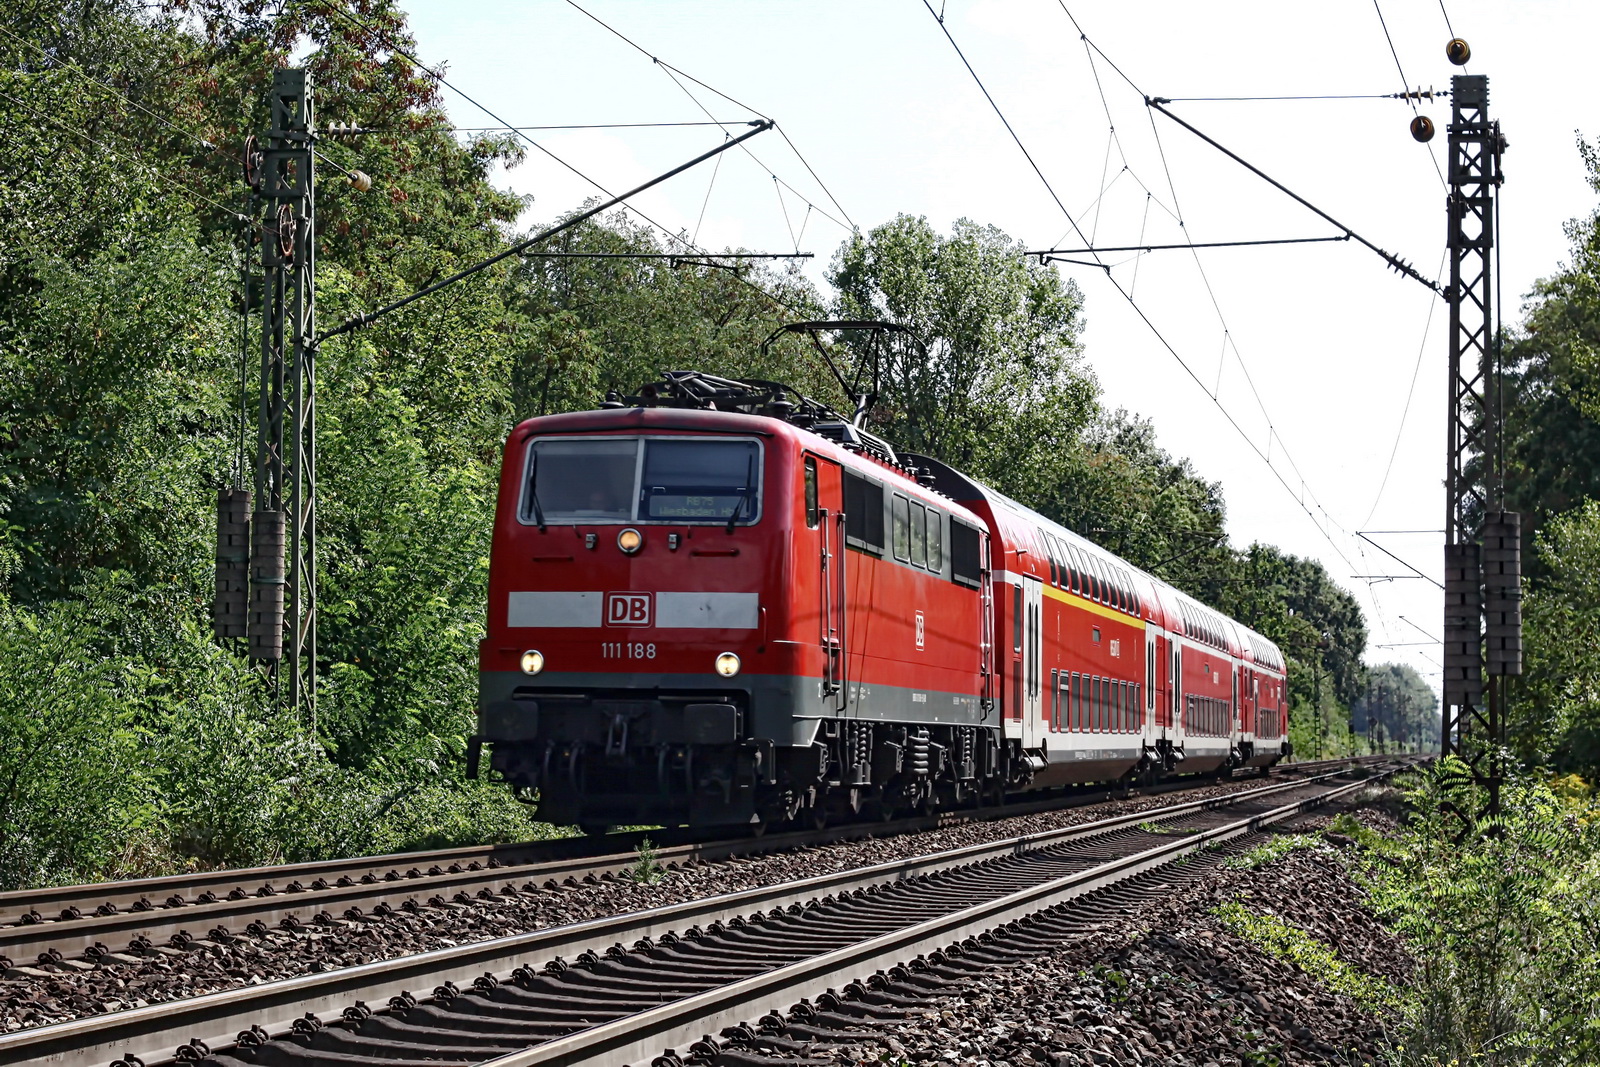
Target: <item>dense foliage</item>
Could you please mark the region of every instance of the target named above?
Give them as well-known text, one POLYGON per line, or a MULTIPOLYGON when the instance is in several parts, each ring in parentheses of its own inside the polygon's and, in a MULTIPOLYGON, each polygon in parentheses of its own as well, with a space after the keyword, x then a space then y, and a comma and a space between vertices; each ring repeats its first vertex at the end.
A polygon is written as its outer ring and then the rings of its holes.
MULTIPOLYGON (((515 141, 455 136, 393 1, 169 0, 14 0, 0 30, 0 337, 0 888, 196 865, 244 864, 541 832, 501 788, 463 781, 461 757, 470 731, 496 469, 504 434, 521 417, 591 405, 608 387, 630 388, 671 366, 781 379, 838 406, 849 401, 810 346, 791 336, 761 346, 781 323, 825 316, 884 316, 914 327, 924 344, 884 352, 877 428, 900 444, 956 463, 1279 639, 1294 661, 1295 737, 1305 752, 1311 722, 1341 723, 1360 683, 1365 631, 1356 605, 1318 565, 1258 545, 1236 552, 1225 543, 1220 489, 1159 448, 1149 423, 1103 408, 1079 346, 1082 294, 995 229, 963 221, 946 236, 906 216, 848 240, 834 258, 826 294, 797 273, 662 259, 519 258, 323 347, 319 355, 320 698, 315 724, 283 713, 239 648, 218 647, 209 634, 214 492, 237 478, 240 441, 252 433, 254 344, 240 329, 241 269, 252 260, 236 158, 245 135, 263 130, 270 74, 293 56, 311 70, 320 119, 373 130, 355 141, 325 139, 318 197, 318 313, 325 327, 501 250, 534 215, 548 223, 576 205, 530 205, 494 187, 494 168, 519 161, 515 141), (375 179, 365 195, 340 179, 339 167, 360 167, 375 179)), ((663 253, 674 245, 619 215, 570 230, 545 250, 663 253)), ((868 353, 840 344, 836 361, 859 370, 868 353)))
MULTIPOLYGON (((1525 675, 1512 690, 1512 745, 1526 764, 1600 779, 1600 589, 1600 406, 1600 210, 1568 224, 1572 260, 1529 294, 1523 325, 1506 339, 1507 505, 1523 513, 1525 675)), ((1579 142, 1591 186, 1600 194, 1600 149, 1579 142)))
POLYGON ((1592 1064, 1600 1057, 1600 957, 1594 932, 1600 919, 1600 829, 1586 795, 1565 796, 1533 777, 1516 776, 1505 788, 1500 818, 1478 819, 1485 797, 1471 783, 1466 765, 1452 757, 1420 773, 1409 794, 1411 822, 1396 842, 1382 844, 1368 866, 1372 900, 1380 915, 1415 945, 1416 973, 1405 1000, 1406 1018, 1396 1058, 1400 1064, 1435 1067, 1451 1064, 1592 1064))

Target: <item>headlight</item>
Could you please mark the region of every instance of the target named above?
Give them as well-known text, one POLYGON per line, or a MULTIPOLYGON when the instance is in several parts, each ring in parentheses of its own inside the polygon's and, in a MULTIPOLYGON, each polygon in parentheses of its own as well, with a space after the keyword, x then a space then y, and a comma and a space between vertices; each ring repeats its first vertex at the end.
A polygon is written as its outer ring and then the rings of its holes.
POLYGON ((642 535, 638 530, 631 528, 625 528, 619 533, 617 542, 620 550, 626 554, 631 555, 637 553, 642 546, 643 540, 642 535))
POLYGON ((741 666, 740 659, 735 653, 725 652, 716 656, 715 669, 719 675, 730 678, 738 674, 741 666))
POLYGON ((541 672, 544 666, 544 658, 541 652, 534 650, 529 650, 522 654, 520 664, 522 671, 529 675, 536 675, 541 672))

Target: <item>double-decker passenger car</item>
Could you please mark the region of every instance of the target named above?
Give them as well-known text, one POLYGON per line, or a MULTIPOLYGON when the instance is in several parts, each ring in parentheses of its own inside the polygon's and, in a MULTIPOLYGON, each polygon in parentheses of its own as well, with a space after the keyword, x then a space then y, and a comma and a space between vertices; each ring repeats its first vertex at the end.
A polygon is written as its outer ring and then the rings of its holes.
POLYGON ((934 460, 907 456, 833 412, 776 384, 676 373, 600 410, 530 419, 513 430, 506 448, 493 538, 487 635, 481 646, 479 728, 472 755, 490 745, 490 766, 551 821, 597 828, 616 823, 764 824, 997 800, 1012 791, 1170 771, 1270 763, 1282 756, 1283 667, 1271 644, 1061 527, 934 460))

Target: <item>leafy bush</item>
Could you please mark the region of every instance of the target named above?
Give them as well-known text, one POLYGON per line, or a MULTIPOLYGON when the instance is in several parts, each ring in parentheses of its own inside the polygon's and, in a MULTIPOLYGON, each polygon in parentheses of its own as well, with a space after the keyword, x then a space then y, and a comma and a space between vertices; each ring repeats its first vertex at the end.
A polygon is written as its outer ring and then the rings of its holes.
POLYGON ((1368 871, 1375 907, 1414 947, 1417 965, 1400 1060, 1406 1064, 1591 1064, 1600 1059, 1600 831, 1576 813, 1541 780, 1521 776, 1505 783, 1500 817, 1472 822, 1484 801, 1459 759, 1449 758, 1421 774, 1409 796, 1416 815, 1390 855, 1372 858, 1368 871))
POLYGON ((144 763, 131 709, 142 695, 143 679, 125 663, 99 657, 83 638, 88 612, 83 604, 66 604, 38 614, 0 602, 0 890, 96 877, 109 866, 129 830, 148 824, 153 814, 148 803, 144 763))

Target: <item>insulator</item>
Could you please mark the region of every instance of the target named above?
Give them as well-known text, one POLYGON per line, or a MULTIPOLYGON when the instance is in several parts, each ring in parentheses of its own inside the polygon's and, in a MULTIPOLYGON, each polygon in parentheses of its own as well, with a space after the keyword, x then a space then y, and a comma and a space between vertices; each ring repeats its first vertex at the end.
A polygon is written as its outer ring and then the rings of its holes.
POLYGON ((1428 142, 1433 138, 1435 130, 1434 124, 1428 116, 1418 115, 1411 120, 1410 131, 1414 139, 1420 142, 1428 142))
POLYGON ((1459 66, 1463 66, 1469 62, 1471 57, 1471 51, 1467 42, 1460 37, 1452 39, 1447 45, 1446 52, 1447 57, 1452 64, 1459 66))
POLYGON ((371 176, 362 170, 356 169, 349 172, 349 182, 356 191, 365 193, 371 190, 373 182, 371 176))
POLYGON ((241 489, 223 489, 218 492, 213 615, 214 633, 219 640, 246 636, 249 594, 250 511, 252 493, 241 489))
POLYGON ((284 573, 286 514, 281 511, 256 511, 252 523, 252 595, 248 624, 250 658, 263 661, 276 661, 282 659, 285 578, 284 573))

